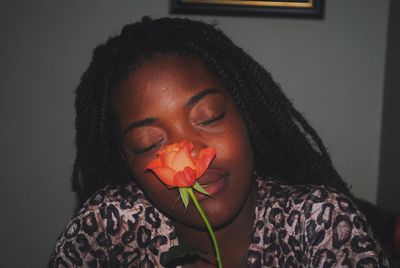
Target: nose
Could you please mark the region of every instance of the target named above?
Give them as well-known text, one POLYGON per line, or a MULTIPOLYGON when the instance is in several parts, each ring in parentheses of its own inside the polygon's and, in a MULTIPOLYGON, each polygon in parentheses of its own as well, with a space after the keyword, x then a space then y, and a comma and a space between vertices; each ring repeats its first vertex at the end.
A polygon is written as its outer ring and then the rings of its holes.
POLYGON ((207 144, 206 144, 199 140, 194 141, 192 140, 187 140, 193 144, 193 149, 191 153, 191 156, 194 158, 198 158, 200 151, 205 148, 208 147, 207 144))
POLYGON ((207 147, 208 147, 205 137, 202 136, 197 130, 192 128, 189 126, 190 127, 175 128, 174 131, 170 131, 169 135, 169 142, 170 144, 177 143, 181 142, 185 140, 193 144, 193 149, 191 153, 192 158, 196 158, 198 157, 201 150, 207 147))

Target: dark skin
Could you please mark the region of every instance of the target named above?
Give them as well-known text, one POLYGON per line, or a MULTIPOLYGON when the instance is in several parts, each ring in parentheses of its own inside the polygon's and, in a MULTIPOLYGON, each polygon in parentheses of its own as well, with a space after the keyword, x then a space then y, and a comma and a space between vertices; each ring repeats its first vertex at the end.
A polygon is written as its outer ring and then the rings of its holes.
MULTIPOLYGON (((169 189, 151 172, 145 169, 148 163, 156 157, 156 152, 165 145, 187 140, 194 144, 193 156, 196 157, 200 150, 210 146, 216 149, 217 154, 204 176, 200 178, 199 184, 208 184, 208 190, 214 194, 210 199, 199 195, 200 203, 213 227, 220 246, 224 267, 241 267, 250 243, 250 236, 253 227, 255 200, 255 190, 252 177, 254 161, 252 149, 245 124, 231 96, 221 83, 205 66, 200 60, 192 57, 156 55, 151 60, 144 62, 140 68, 129 75, 127 79, 121 83, 114 95, 114 106, 118 119, 123 153, 134 177, 155 206, 173 221, 179 240, 214 256, 214 251, 202 219, 191 202, 186 212, 179 198, 178 189, 169 189)), ((190 265, 194 267, 215 267, 200 260, 190 265)))

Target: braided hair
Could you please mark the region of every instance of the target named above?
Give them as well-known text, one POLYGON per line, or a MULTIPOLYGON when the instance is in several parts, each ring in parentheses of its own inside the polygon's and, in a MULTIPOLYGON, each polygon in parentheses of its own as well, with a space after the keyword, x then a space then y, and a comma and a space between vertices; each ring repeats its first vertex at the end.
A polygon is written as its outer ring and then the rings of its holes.
POLYGON ((110 38, 106 43, 99 46, 94 50, 91 63, 82 77, 76 92, 75 106, 76 110, 76 143, 77 149, 72 178, 72 186, 81 203, 96 191, 106 185, 126 183, 134 180, 119 150, 119 139, 116 133, 116 120, 111 101, 113 92, 128 75, 143 63, 157 54, 194 56, 200 59, 222 82, 230 92, 247 126, 255 157, 255 171, 263 177, 271 177, 288 184, 322 184, 329 185, 346 194, 351 196, 347 186, 332 165, 330 157, 317 133, 294 107, 266 70, 213 25, 181 18, 171 18, 151 19, 145 16, 141 21, 124 27, 120 35, 110 38))

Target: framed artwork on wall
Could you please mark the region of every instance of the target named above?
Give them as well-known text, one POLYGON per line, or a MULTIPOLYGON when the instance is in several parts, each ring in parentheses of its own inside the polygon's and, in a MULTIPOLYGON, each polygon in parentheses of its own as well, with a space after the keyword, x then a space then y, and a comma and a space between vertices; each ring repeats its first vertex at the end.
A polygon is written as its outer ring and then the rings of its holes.
POLYGON ((272 0, 268 1, 248 0, 170 0, 171 8, 171 13, 176 14, 188 14, 229 15, 260 16, 298 17, 311 18, 316 18, 321 19, 323 16, 324 0, 288 0, 284 1, 272 0))

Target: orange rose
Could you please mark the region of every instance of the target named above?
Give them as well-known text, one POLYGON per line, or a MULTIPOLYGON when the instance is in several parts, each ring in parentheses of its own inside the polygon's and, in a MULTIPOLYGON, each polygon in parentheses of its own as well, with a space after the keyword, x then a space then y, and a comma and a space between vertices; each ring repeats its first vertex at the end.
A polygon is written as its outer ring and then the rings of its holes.
POLYGON ((157 176, 167 187, 172 188, 176 187, 183 188, 192 187, 196 182, 205 172, 216 154, 216 150, 211 147, 206 148, 201 150, 197 158, 192 158, 191 153, 194 147, 192 143, 183 140, 182 142, 169 145, 165 147, 157 153, 157 158, 148 164, 146 168, 154 172, 157 176))
MULTIPOLYGON (((197 181, 205 172, 216 155, 216 150, 212 146, 201 150, 197 158, 192 157, 191 153, 194 147, 192 143, 183 140, 182 142, 169 145, 165 147, 157 153, 157 158, 152 161, 147 165, 146 169, 150 170, 155 173, 158 178, 169 188, 178 188, 180 196, 185 207, 187 210, 189 203, 189 197, 193 200, 195 206, 205 223, 213 244, 215 250, 217 266, 222 268, 221 256, 216 238, 213 230, 193 191, 193 189, 203 194, 210 195, 197 181)), ((180 248, 180 246, 175 246, 180 251, 185 252, 185 249, 180 248)))

